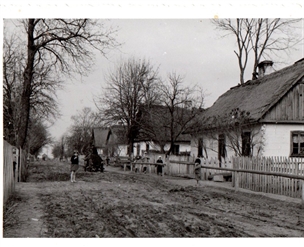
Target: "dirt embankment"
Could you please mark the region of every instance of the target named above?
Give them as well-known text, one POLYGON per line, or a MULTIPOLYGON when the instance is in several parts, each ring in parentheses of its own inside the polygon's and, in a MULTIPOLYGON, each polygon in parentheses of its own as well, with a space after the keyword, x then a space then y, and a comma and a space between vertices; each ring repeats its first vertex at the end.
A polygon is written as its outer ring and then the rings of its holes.
POLYGON ((124 172, 117 168, 106 167, 106 173, 86 173, 81 169, 77 175, 78 183, 69 183, 69 167, 67 163, 50 162, 31 165, 31 175, 28 182, 18 185, 15 198, 9 202, 10 209, 4 214, 4 237, 158 237, 304 237, 304 211, 299 203, 289 200, 283 201, 270 198, 258 194, 238 192, 225 188, 206 186, 206 182, 196 188, 194 180, 169 177, 159 177, 155 175, 124 172))

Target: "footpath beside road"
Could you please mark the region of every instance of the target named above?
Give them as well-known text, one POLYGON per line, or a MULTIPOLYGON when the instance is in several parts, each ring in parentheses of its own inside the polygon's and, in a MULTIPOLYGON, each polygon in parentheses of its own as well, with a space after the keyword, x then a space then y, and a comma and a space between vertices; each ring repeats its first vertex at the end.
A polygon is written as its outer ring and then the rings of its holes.
POLYGON ((13 214, 14 214, 11 218, 12 224, 16 224, 16 226, 9 229, 9 231, 4 231, 4 237, 9 238, 17 237, 22 238, 37 238, 42 237, 47 230, 42 218, 44 214, 43 207, 40 200, 39 195, 43 190, 42 183, 22 182, 16 183, 15 191, 15 195, 18 199, 12 206, 14 210, 13 214))

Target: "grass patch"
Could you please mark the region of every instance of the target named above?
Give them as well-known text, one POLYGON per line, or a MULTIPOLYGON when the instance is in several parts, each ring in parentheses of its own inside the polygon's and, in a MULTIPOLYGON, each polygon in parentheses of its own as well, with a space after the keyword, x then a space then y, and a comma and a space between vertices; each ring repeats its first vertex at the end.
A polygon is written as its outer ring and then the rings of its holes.
POLYGON ((12 195, 11 195, 6 203, 3 207, 3 232, 7 232, 5 231, 10 228, 15 226, 18 222, 18 216, 15 212, 16 209, 18 204, 22 202, 22 199, 19 194, 15 193, 12 195))

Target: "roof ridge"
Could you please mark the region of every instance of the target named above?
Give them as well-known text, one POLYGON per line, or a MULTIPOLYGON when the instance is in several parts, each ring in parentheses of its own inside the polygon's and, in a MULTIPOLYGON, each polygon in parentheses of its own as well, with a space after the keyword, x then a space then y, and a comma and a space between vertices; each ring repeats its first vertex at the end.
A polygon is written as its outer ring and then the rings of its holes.
POLYGON ((236 85, 236 86, 229 88, 232 89, 253 85, 259 84, 264 82, 268 80, 265 79, 271 79, 279 74, 279 73, 286 72, 291 69, 295 69, 303 64, 304 67, 304 58, 303 58, 299 60, 290 65, 283 68, 275 71, 267 75, 266 75, 259 79, 253 80, 247 80, 245 83, 236 85))

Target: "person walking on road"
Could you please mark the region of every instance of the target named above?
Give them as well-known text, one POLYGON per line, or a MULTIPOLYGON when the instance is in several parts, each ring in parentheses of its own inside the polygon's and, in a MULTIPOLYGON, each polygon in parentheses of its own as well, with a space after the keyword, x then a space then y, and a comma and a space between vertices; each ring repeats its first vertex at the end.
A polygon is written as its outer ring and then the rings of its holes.
POLYGON ((201 181, 201 162, 200 157, 197 157, 195 161, 194 171, 195 175, 195 178, 197 182, 196 186, 197 185, 198 187, 199 183, 200 179, 201 181))

